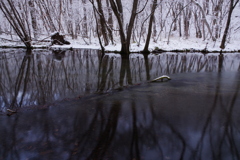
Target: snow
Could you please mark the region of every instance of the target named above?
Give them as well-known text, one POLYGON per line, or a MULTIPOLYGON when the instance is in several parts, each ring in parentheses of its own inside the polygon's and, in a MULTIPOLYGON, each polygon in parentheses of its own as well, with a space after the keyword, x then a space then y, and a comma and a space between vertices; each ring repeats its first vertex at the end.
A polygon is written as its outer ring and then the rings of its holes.
MULTIPOLYGON (((60 46, 58 45, 50 46, 50 36, 57 32, 47 32, 44 28, 43 22, 41 18, 40 12, 36 15, 39 27, 39 35, 38 40, 44 39, 48 41, 40 42, 40 41, 32 43, 34 48, 71 48, 94 49, 101 49, 98 39, 96 36, 96 31, 90 31, 90 29, 95 27, 95 22, 92 10, 92 4, 89 2, 75 0, 69 3, 69 8, 61 8, 63 9, 60 16, 61 23, 64 33, 60 29, 59 33, 65 35, 67 41, 71 42, 71 45, 66 45, 60 46), (78 38, 73 40, 68 34, 67 24, 71 22, 73 26, 72 30, 76 30, 76 23, 83 27, 86 22, 89 30, 88 33, 87 38, 83 39, 81 34, 76 31, 78 38), (83 21, 86 17, 87 22, 83 21), (69 14, 65 14, 66 11, 69 14)), ((205 28, 206 38, 206 40, 195 38, 195 33, 196 31, 194 18, 191 18, 190 23, 189 35, 188 39, 179 36, 179 33, 172 30, 170 35, 170 44, 167 43, 171 25, 173 21, 173 14, 167 11, 172 8, 167 2, 167 0, 160 3, 155 14, 156 18, 156 35, 153 39, 158 39, 157 42, 150 41, 149 50, 152 51, 156 49, 160 49, 168 51, 177 50, 201 50, 206 49, 209 51, 220 51, 221 37, 215 42, 211 40, 207 28, 205 28)), ((229 35, 226 44, 225 52, 231 52, 240 51, 240 47, 239 43, 240 39, 240 28, 239 24, 240 20, 239 12, 240 8, 240 2, 234 10, 232 17, 231 25, 229 31, 229 35)), ((150 14, 151 4, 150 2, 141 14, 140 13, 135 22, 135 41, 140 40, 139 35, 141 35, 141 44, 131 42, 130 51, 133 52, 139 52, 143 50, 144 46, 144 41, 146 37, 148 22, 146 21, 143 28, 140 28, 145 19, 150 14)), ((12 30, 1 12, 0 13, 0 17, 2 17, 2 23, 0 26, 0 47, 24 47, 24 45, 17 36, 9 35, 9 33, 13 34, 12 30)), ((119 35, 114 31, 118 31, 118 27, 115 16, 113 16, 113 29, 114 43, 107 46, 105 46, 105 50, 115 52, 121 50, 121 45, 119 35)), ((132 1, 124 0, 122 2, 124 7, 123 10, 124 26, 126 26, 131 15, 132 1)), ((223 18, 221 24, 217 18, 221 32, 221 36, 222 36, 226 23, 228 8, 228 3, 224 1, 222 10, 221 12, 223 17, 216 17, 219 18, 223 18)), ((213 20, 214 16, 213 9, 210 9, 209 14, 206 14, 207 21, 210 25, 213 32, 214 30, 213 20)), ((50 16, 54 16, 61 4, 57 1, 53 1, 57 6, 50 16)), ((107 19, 108 15, 106 3, 103 3, 104 13, 107 19)), ((145 5, 145 1, 140 1, 139 3, 138 12, 145 5)), ((203 7, 204 0, 193 1, 203 7)), ((195 10, 199 8, 194 5, 190 9, 195 10)), ((39 9, 38 5, 35 5, 37 12, 39 9)), ((210 7, 213 7, 213 2, 210 2, 210 7)), ((58 25, 58 21, 54 22, 57 27, 58 25)), ((182 31, 184 26, 181 21, 182 31)), ((175 5, 179 1, 173 1, 175 5)), ((176 13, 180 12, 176 7, 176 13)), ((85 33, 83 28, 81 32, 85 33)), ((203 24, 199 24, 201 28, 203 24)), ((186 0, 182 2, 185 4, 186 0)), ((199 14, 200 18, 201 14, 199 14)))
MULTIPOLYGON (((221 50, 219 46, 220 46, 221 41, 219 39, 215 42, 211 41, 213 40, 209 40, 203 41, 202 39, 192 38, 187 39, 179 38, 172 37, 169 44, 167 44, 167 39, 162 39, 161 41, 155 42, 151 42, 149 46, 149 50, 152 51, 156 49, 157 48, 168 51, 177 50, 193 50, 191 49, 198 50, 202 50, 206 48, 209 51, 219 51, 221 50)), ((75 40, 74 40, 66 39, 71 42, 71 45, 65 45, 61 46, 57 45, 52 46, 52 48, 68 48, 97 49, 101 49, 97 39, 89 45, 85 44, 85 42, 80 40, 81 39, 75 40)), ((226 51, 232 52, 239 51, 240 49, 239 41, 235 40, 231 41, 231 42, 226 44, 226 48, 222 51, 226 51)), ((143 49, 145 44, 141 43, 138 47, 137 43, 131 43, 130 50, 132 52, 141 52, 143 49)), ((121 50, 121 46, 120 42, 116 43, 118 44, 105 46, 105 50, 108 51, 113 51, 113 52, 121 50)))
MULTIPOLYGON (((170 42, 171 43, 167 44, 167 38, 162 38, 160 41, 156 42, 151 42, 149 46, 149 50, 152 51, 158 48, 164 50, 168 51, 177 50, 202 50, 206 48, 207 48, 208 51, 219 51, 221 50, 219 46, 221 42, 219 38, 216 42, 215 42, 211 40, 207 40, 203 41, 202 39, 192 38, 191 37, 187 39, 176 37, 172 37, 170 38, 170 42)), ((41 48, 66 49, 70 48, 83 49, 101 49, 101 46, 100 46, 97 38, 90 41, 92 42, 88 44, 83 40, 81 38, 73 40, 69 37, 65 37, 67 41, 70 41, 71 45, 56 45, 50 46, 50 38, 45 42, 39 42, 33 45, 34 48, 41 48)), ((24 47, 24 44, 16 37, 14 37, 14 42, 8 41, 4 39, 11 39, 11 37, 1 35, 0 38, 0 47, 24 47)), ((222 51, 229 52, 236 52, 240 50, 239 39, 240 36, 235 36, 234 39, 227 43, 226 44, 226 48, 222 51)), ((105 46, 105 50, 108 51, 116 52, 121 50, 121 43, 119 42, 114 42, 117 44, 112 45, 112 44, 105 46)), ((132 52, 141 52, 143 49, 145 44, 140 42, 140 46, 136 43, 131 43, 130 50, 132 52)))

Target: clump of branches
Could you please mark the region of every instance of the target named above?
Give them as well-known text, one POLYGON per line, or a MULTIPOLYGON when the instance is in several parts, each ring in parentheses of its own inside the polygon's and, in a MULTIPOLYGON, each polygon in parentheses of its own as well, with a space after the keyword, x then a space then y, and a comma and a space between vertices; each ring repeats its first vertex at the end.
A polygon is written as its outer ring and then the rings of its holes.
POLYGON ((25 44, 26 48, 30 49, 31 47, 31 36, 29 27, 28 22, 25 18, 25 20, 23 19, 15 6, 13 1, 11 0, 1 0, 0 3, 0 8, 2 11, 4 15, 10 24, 13 28, 16 33, 24 44, 25 44))

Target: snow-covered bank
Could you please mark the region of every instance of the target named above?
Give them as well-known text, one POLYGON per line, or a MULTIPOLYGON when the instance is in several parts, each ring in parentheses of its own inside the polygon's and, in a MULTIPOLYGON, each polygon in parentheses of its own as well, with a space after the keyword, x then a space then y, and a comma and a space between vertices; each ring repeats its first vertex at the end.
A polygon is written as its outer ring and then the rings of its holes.
POLYGON ((211 1, 199 0, 195 1, 189 0, 176 0, 146 1, 122 0, 114 5, 109 3, 109 0, 103 1, 80 1, 78 0, 64 1, 53 0, 40 2, 31 0, 30 4, 26 5, 26 1, 16 0, 11 5, 6 1, 0 1, 2 6, 7 6, 0 9, 0 15, 1 19, 0 28, 0 46, 5 47, 25 47, 19 41, 19 36, 28 48, 45 48, 88 48, 99 49, 101 48, 98 41, 98 37, 101 39, 106 51, 140 52, 144 48, 145 52, 156 50, 163 51, 210 51, 219 52, 221 43, 221 48, 225 48, 223 52, 234 52, 240 50, 238 43, 240 39, 240 18, 239 13, 240 9, 240 5, 239 1, 211 1), (71 41, 72 44, 68 46, 50 46, 49 38, 59 32, 62 35, 66 35, 67 41, 71 41), (150 46, 145 48, 144 43, 150 41, 150 46), (29 41, 36 40, 45 40, 45 42, 39 41, 35 43, 29 41), (120 41, 124 44, 122 50, 120 41), (5 13, 15 13, 19 13, 13 15, 5 13))
MULTIPOLYGON (((169 44, 167 43, 167 39, 162 39, 161 41, 155 42, 151 42, 149 46, 149 50, 152 51, 156 50, 171 51, 193 51, 191 50, 198 51, 206 50, 209 52, 220 52, 221 50, 220 45, 221 41, 217 39, 216 43, 211 40, 206 40, 204 41, 200 39, 194 38, 185 39, 181 38, 173 38, 175 37, 171 38, 169 44)), ((33 48, 44 48, 63 49, 67 49, 71 48, 76 49, 98 49, 100 50, 101 48, 97 39, 93 39, 91 42, 87 42, 81 39, 73 40, 69 38, 66 39, 72 43, 69 45, 56 45, 50 46, 50 39, 43 42, 40 41, 36 43, 35 41, 33 44, 33 48)), ((19 41, 15 40, 13 41, 9 41, 1 39, 0 42, 0 48, 23 48, 25 47, 23 43, 19 41)), ((239 40, 234 40, 234 41, 227 42, 226 47, 223 51, 224 52, 239 52, 240 50, 239 40)), ((105 51, 110 52, 118 52, 121 50, 121 46, 120 42, 115 42, 115 44, 111 44, 107 46, 105 46, 105 51)), ((140 52, 142 51, 144 47, 144 42, 139 45, 136 43, 131 43, 130 50, 132 52, 140 52)))
MULTIPOLYGON (((163 39, 162 41, 155 42, 151 42, 149 46, 149 50, 152 51, 160 49, 160 50, 169 51, 176 51, 174 50, 183 51, 189 51, 193 50, 198 51, 206 50, 210 52, 220 52, 221 50, 220 45, 221 41, 217 40, 219 41, 214 42, 210 40, 208 41, 204 41, 200 39, 192 38, 187 39, 179 38, 172 38, 169 43, 168 45, 167 43, 167 39, 163 39)), ((50 48, 72 48, 93 49, 98 49, 100 50, 101 48, 97 40, 93 41, 91 44, 87 44, 81 40, 77 40, 73 41, 68 39, 71 43, 70 45, 61 45, 63 46, 57 45, 51 46, 50 48)), ((226 48, 222 51, 227 52, 239 52, 240 48, 239 41, 233 41, 229 43, 227 43, 226 48)), ((117 43, 113 45, 111 44, 105 47, 105 51, 112 52, 119 52, 121 49, 121 43, 117 43)), ((140 52, 142 51, 144 47, 144 42, 139 45, 136 43, 131 43, 130 50, 132 52, 140 52)), ((34 47, 39 47, 35 45, 34 45, 34 47)))

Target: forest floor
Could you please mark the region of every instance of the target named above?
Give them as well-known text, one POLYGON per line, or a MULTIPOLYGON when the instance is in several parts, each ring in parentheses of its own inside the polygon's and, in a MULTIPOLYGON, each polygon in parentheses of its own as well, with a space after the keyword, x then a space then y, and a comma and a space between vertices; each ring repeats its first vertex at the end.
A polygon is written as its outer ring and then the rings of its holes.
MULTIPOLYGON (((159 50, 164 51, 176 51, 183 52, 188 51, 199 52, 203 51, 212 52, 220 52, 221 50, 220 45, 221 41, 219 38, 218 40, 214 42, 211 40, 205 40, 194 38, 190 38, 186 39, 182 38, 171 37, 169 43, 168 42, 167 38, 161 38, 163 39, 156 41, 158 42, 150 42, 149 46, 149 50, 151 51, 155 51, 159 50)), ((71 43, 70 45, 55 45, 51 46, 51 42, 50 38, 45 39, 42 37, 45 41, 41 41, 33 42, 33 48, 50 48, 67 49, 71 48, 90 49, 101 49, 99 42, 97 38, 89 40, 90 39, 86 40, 81 38, 77 39, 72 40, 69 36, 65 39, 71 43)), ((24 48, 24 44, 23 43, 19 41, 17 37, 1 36, 0 37, 0 48, 24 48)), ((226 43, 226 48, 222 51, 227 52, 240 52, 240 49, 239 40, 235 39, 229 40, 226 43)), ((107 46, 105 46, 105 51, 112 52, 119 52, 121 49, 121 43, 117 41, 114 41, 114 44, 110 44, 107 46)), ((139 43, 135 42, 131 44, 130 49, 131 52, 141 52, 143 49, 145 44, 143 42, 139 43)))

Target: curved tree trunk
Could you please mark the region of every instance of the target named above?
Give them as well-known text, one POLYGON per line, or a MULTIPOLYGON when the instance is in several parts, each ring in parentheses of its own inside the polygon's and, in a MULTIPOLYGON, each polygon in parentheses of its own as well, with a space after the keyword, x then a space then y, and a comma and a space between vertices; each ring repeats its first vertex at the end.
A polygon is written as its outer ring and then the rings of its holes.
POLYGON ((149 53, 149 46, 150 40, 152 33, 152 26, 154 18, 156 7, 157 9, 157 0, 153 0, 152 8, 151 12, 151 16, 149 21, 149 25, 147 37, 146 41, 145 46, 142 52, 147 53, 149 53))
POLYGON ((123 13, 121 0, 116 0, 116 2, 113 0, 109 0, 110 2, 110 4, 115 16, 116 16, 119 27, 119 32, 122 46, 121 49, 121 53, 128 53, 129 51, 129 49, 127 49, 126 44, 126 37, 124 32, 123 21, 123 16, 122 18, 123 13))
POLYGON ((130 43, 132 34, 132 32, 134 25, 135 20, 137 15, 137 11, 138 5, 139 0, 134 0, 133 2, 133 6, 131 15, 128 27, 127 28, 127 40, 125 45, 126 45, 127 52, 125 53, 128 54, 129 54, 130 50, 129 52, 130 47, 130 43))
POLYGON ((128 25, 127 29, 127 33, 125 34, 124 30, 123 13, 123 9, 121 0, 109 0, 111 5, 111 7, 117 19, 119 27, 119 31, 122 47, 120 52, 123 54, 129 54, 130 52, 130 43, 132 32, 133 29, 136 16, 138 14, 137 12, 138 4, 139 0, 135 0, 133 1, 133 5, 130 19, 128 25))
POLYGON ((213 36, 209 23, 207 22, 205 13, 203 9, 200 5, 199 3, 194 0, 192 0, 193 3, 198 7, 199 7, 200 10, 202 14, 202 20, 205 25, 206 25, 209 32, 213 41, 216 41, 216 38, 213 36))

